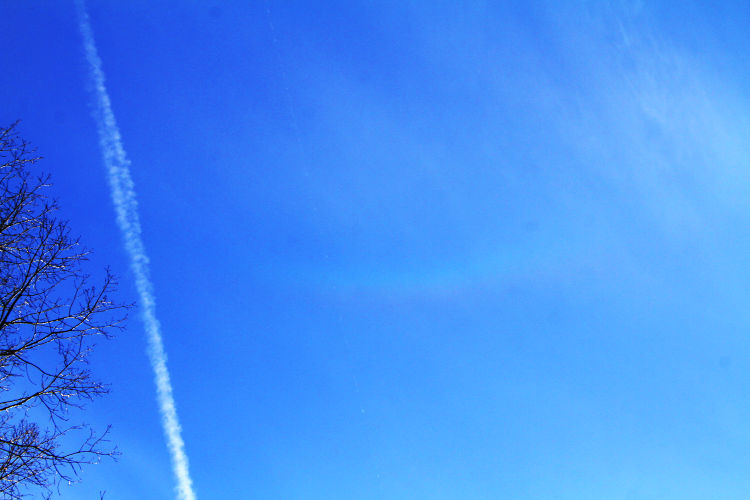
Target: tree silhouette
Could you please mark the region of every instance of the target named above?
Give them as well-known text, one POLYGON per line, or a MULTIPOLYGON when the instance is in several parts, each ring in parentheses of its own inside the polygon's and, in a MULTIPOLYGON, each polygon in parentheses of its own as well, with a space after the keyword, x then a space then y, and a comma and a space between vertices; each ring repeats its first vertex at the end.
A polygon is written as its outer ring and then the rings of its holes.
POLYGON ((108 391, 88 370, 87 357, 93 347, 92 340, 99 336, 108 337, 124 320, 126 307, 110 302, 106 295, 117 285, 108 270, 100 287, 90 286, 90 277, 81 269, 88 253, 70 233, 67 222, 56 218, 57 204, 46 195, 50 177, 33 175, 30 168, 36 160, 26 142, 19 138, 14 124, 0 129, 0 498, 12 499, 23 498, 36 491, 48 496, 63 482, 76 480, 83 465, 96 462, 102 457, 115 455, 116 451, 106 440, 108 429, 98 432, 86 425, 75 421, 86 402, 108 391))

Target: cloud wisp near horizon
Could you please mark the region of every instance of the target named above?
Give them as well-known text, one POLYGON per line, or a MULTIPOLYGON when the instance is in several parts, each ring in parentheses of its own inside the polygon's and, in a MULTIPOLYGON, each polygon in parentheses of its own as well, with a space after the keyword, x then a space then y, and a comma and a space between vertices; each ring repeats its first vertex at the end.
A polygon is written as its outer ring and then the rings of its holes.
POLYGON ((105 84, 105 79, 89 19, 83 0, 75 0, 79 24, 92 87, 93 107, 103 160, 107 170, 112 199, 116 210, 117 222, 122 234, 133 272, 140 301, 141 314, 148 339, 148 351, 156 386, 158 403, 175 477, 178 497, 182 500, 196 500, 196 495, 194 491, 172 389, 162 337, 160 324, 155 311, 155 298, 149 270, 149 260, 142 240, 137 201, 126 155, 105 84))

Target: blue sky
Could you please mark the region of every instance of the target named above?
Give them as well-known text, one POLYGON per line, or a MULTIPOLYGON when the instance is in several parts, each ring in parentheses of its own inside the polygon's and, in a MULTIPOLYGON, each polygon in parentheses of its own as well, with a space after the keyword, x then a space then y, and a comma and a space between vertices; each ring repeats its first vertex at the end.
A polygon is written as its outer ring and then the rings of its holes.
MULTIPOLYGON (((750 301, 750 105, 746 64, 748 7, 737 1, 708 8, 691 2, 263 2, 89 1, 88 9, 111 100, 131 166, 174 390, 197 498, 330 499, 665 499, 743 498, 750 494, 750 401, 748 397, 750 301)), ((6 76, 0 82, 0 122, 22 119, 20 131, 45 157, 40 167, 52 173, 63 214, 94 252, 92 270, 108 264, 121 276, 121 298, 136 301, 135 287, 112 207, 87 85, 88 71, 72 2, 0 1, 6 76)), ((160 424, 143 327, 135 313, 125 334, 98 347, 93 368, 112 385, 111 396, 90 406, 86 419, 97 425, 111 424, 122 458, 84 471, 83 483, 64 489, 64 498, 85 499, 104 489, 111 498, 174 498, 172 471, 160 424)))

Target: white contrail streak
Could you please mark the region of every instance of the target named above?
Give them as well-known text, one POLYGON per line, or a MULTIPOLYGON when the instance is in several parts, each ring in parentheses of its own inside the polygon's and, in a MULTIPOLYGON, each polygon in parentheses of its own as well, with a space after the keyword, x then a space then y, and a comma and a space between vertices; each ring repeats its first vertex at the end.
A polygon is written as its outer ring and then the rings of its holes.
POLYGON ((174 401, 159 322, 156 316, 153 286, 150 279, 149 262, 143 244, 136 197, 127 159, 106 87, 101 60, 98 55, 88 15, 83 0, 76 0, 80 31, 89 68, 94 102, 93 111, 96 120, 103 160, 108 172, 111 194, 116 211, 118 225, 123 235, 126 248, 129 255, 140 301, 140 308, 148 339, 149 355, 154 375, 163 428, 171 457, 178 498, 182 500, 196 500, 193 488, 179 422, 174 401))

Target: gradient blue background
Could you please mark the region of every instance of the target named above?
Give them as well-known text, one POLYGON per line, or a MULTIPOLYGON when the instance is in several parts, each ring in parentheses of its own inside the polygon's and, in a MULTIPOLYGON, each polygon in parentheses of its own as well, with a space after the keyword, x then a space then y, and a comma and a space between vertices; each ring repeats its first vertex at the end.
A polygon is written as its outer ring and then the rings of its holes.
MULTIPOLYGON (((130 159, 174 388, 195 487, 200 499, 734 499, 750 497, 750 264, 750 192, 749 9, 744 2, 705 6, 690 2, 307 2, 91 1, 89 10, 114 109, 130 159)), ((95 250, 91 270, 110 264, 121 277, 121 299, 134 301, 135 293, 110 200, 86 89, 87 73, 72 2, 1 0, 0 5, 3 75, 0 81, 0 122, 22 119, 19 131, 45 156, 39 167, 54 174, 54 194, 84 242, 95 250)), ((142 327, 135 313, 125 334, 98 347, 93 368, 112 385, 111 396, 90 406, 86 419, 98 426, 110 423, 123 457, 85 470, 83 483, 63 489, 64 498, 158 498, 172 498, 173 479, 159 421, 142 327)))

